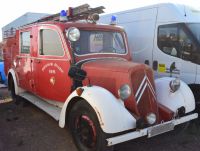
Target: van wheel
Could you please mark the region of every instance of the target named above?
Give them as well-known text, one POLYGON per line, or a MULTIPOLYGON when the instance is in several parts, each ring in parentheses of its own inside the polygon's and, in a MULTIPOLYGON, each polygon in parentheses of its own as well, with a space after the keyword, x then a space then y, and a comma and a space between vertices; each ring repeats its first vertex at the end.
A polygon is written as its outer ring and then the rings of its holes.
POLYGON ((10 94, 12 98, 12 99, 14 102, 15 103, 18 105, 19 103, 19 97, 20 96, 16 95, 15 90, 15 86, 13 78, 11 78, 9 82, 10 94))
POLYGON ((98 119, 95 112, 92 108, 86 101, 82 100, 80 101, 78 101, 71 110, 70 112, 69 123, 69 128, 75 143, 78 149, 82 151, 105 151, 109 150, 109 151, 113 150, 113 147, 109 148, 106 145, 106 135, 102 130, 98 121, 98 119))

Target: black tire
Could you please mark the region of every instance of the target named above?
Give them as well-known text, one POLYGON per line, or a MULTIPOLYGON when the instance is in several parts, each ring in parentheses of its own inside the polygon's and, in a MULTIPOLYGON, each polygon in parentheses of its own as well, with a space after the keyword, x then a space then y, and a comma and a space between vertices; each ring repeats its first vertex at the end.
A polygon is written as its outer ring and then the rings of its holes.
POLYGON ((106 135, 102 130, 101 128, 96 114, 92 107, 84 100, 80 100, 82 101, 78 101, 71 110, 70 112, 69 123, 69 128, 75 143, 78 149, 78 150, 83 151, 108 151, 106 150, 112 151, 113 149, 113 147, 107 147, 106 140, 106 135))
POLYGON ((11 78, 9 82, 9 89, 10 87, 9 91, 10 89, 10 94, 12 98, 12 99, 14 102, 14 103, 18 105, 20 103, 20 99, 18 95, 16 95, 15 90, 15 86, 13 78, 11 78))

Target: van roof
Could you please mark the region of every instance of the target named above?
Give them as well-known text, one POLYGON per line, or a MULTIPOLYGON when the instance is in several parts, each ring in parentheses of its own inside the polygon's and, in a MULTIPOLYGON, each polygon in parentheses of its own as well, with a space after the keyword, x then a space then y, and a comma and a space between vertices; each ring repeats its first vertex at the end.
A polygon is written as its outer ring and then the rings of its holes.
POLYGON ((151 6, 146 6, 138 8, 131 9, 123 11, 113 13, 104 15, 104 16, 108 16, 112 14, 118 16, 125 14, 131 13, 133 12, 137 12, 155 8, 155 9, 157 8, 158 9, 158 13, 157 20, 159 22, 179 22, 200 22, 200 9, 199 9, 189 6, 183 4, 171 3, 157 3, 159 4, 149 5, 151 6))

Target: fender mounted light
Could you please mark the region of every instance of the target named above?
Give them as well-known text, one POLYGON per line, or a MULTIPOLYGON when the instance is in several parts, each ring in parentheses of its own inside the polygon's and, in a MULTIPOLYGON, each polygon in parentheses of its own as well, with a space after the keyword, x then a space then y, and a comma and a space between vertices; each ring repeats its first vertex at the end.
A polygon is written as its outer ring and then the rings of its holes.
POLYGON ((130 98, 131 93, 131 89, 129 85, 127 84, 123 84, 125 85, 122 85, 118 91, 118 93, 119 97, 123 100, 126 100, 129 96, 130 98))
POLYGON ((170 90, 172 93, 176 92, 180 87, 180 79, 177 78, 171 81, 170 82, 169 84, 170 90))

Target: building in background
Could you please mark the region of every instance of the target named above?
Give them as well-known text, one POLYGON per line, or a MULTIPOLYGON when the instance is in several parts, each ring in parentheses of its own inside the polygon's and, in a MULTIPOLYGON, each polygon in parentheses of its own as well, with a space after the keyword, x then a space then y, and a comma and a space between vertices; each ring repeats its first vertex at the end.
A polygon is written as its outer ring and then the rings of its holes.
POLYGON ((15 32, 15 29, 21 26, 31 23, 35 21, 37 21, 37 20, 49 15, 50 14, 42 13, 36 13, 28 12, 26 13, 13 21, 6 25, 2 28, 2 37, 4 38, 8 36, 14 32, 15 32))

